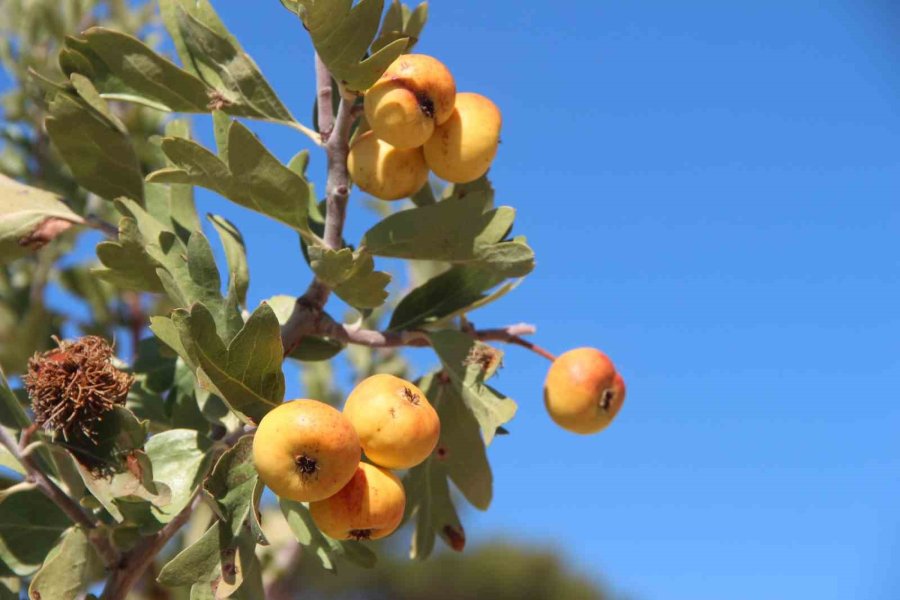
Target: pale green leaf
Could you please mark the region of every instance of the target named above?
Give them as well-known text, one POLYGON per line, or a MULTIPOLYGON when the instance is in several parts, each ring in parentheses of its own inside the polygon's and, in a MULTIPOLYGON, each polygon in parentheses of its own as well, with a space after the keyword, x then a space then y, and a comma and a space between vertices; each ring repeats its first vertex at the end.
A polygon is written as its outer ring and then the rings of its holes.
POLYGON ((489 297, 485 292, 503 281, 503 277, 491 271, 474 266, 458 265, 445 272, 440 274, 408 293, 400 302, 395 309, 388 329, 397 331, 417 328, 436 324, 483 303, 489 297))
POLYGON ((77 182, 86 189, 109 200, 122 196, 141 202, 144 198, 143 177, 139 160, 129 137, 99 112, 82 100, 68 94, 58 93, 50 103, 50 116, 46 118, 45 125, 48 135, 70 169, 77 182))
POLYGON ((92 27, 83 33, 81 38, 67 38, 64 52, 67 75, 76 70, 90 79, 105 98, 141 103, 161 110, 183 112, 208 112, 208 106, 213 90, 199 78, 183 70, 170 61, 158 54, 143 42, 128 34, 100 27, 92 27))
POLYGON ((244 326, 227 347, 217 332, 215 323, 208 309, 202 303, 193 305, 190 311, 180 310, 173 313, 173 321, 178 330, 185 358, 197 368, 197 375, 210 391, 223 399, 238 416, 247 422, 257 424, 266 413, 284 400, 285 384, 281 365, 283 358, 279 323, 271 308, 264 303, 252 313, 244 326))
POLYGON ((406 50, 408 41, 402 37, 369 54, 368 53, 378 31, 384 0, 361 0, 354 5, 353 0, 297 0, 293 8, 299 13, 319 55, 334 77, 350 89, 356 91, 365 91, 380 77, 390 64, 406 50))
POLYGON ((207 0, 174 0, 174 5, 168 14, 167 24, 171 30, 173 25, 177 26, 180 40, 178 50, 183 53, 181 57, 183 62, 192 66, 209 86, 215 88, 221 99, 223 109, 237 105, 244 116, 254 116, 283 121, 293 121, 291 114, 278 98, 253 61, 242 49, 235 38, 228 33, 207 0))
POLYGON ((211 442, 197 431, 185 429, 172 429, 150 437, 145 446, 146 453, 152 463, 154 479, 168 486, 171 493, 171 501, 159 509, 159 520, 165 523, 175 517, 191 500, 195 491, 201 484, 210 460, 211 442))
POLYGON ((423 382, 425 393, 432 402, 440 418, 441 426, 440 440, 432 460, 443 463, 450 478, 471 504, 481 510, 487 510, 492 500, 493 479, 478 421, 466 405, 455 386, 436 377, 430 377, 430 382, 423 382))
POLYGON ((163 140, 162 149, 175 166, 151 173, 146 180, 152 182, 199 185, 207 188, 240 205, 268 216, 293 228, 310 240, 315 241, 309 229, 307 213, 311 192, 310 185, 301 175, 284 165, 268 151, 248 128, 240 123, 233 121, 228 130, 227 162, 223 160, 199 144, 179 137, 168 137, 163 140))
POLYGON ((46 242, 56 224, 64 227, 68 224, 80 224, 84 222, 82 218, 74 212, 55 194, 37 188, 22 184, 0 173, 0 265, 26 253, 30 247, 36 248, 46 242))
POLYGON ((253 436, 244 436, 219 458, 211 474, 203 483, 203 488, 212 504, 219 519, 226 523, 232 536, 238 536, 247 524, 254 534, 256 543, 267 544, 259 525, 256 513, 258 498, 258 477, 253 461, 252 450, 253 436))
POLYGON ((498 428, 512 419, 517 409, 516 403, 487 385, 485 381, 495 370, 499 360, 495 361, 492 367, 486 370, 481 361, 472 359, 480 349, 495 354, 499 352, 458 330, 442 330, 428 334, 432 344, 452 382, 470 411, 478 421, 485 444, 490 444, 498 428))
POLYGON ((93 545, 84 530, 79 527, 73 527, 65 533, 58 548, 49 556, 31 582, 29 589, 29 598, 63 600, 75 600, 82 597, 92 583, 104 574, 104 566, 93 545))
POLYGON ((211 214, 207 216, 218 233, 224 249, 229 271, 230 285, 234 287, 240 304, 245 307, 249 283, 249 270, 244 240, 242 235, 235 225, 221 216, 211 214))
POLYGON ((463 264, 474 264, 505 277, 520 277, 528 274, 533 268, 533 252, 523 243, 516 241, 503 241, 513 223, 515 211, 509 207, 492 208, 490 194, 480 191, 469 193, 460 198, 451 198, 434 204, 417 207, 392 214, 371 228, 365 235, 361 246, 368 252, 375 255, 408 259, 435 260, 463 264))
POLYGON ((434 548, 436 536, 442 537, 453 550, 461 551, 465 544, 465 532, 451 497, 447 477, 446 467, 432 457, 410 470, 404 479, 404 485, 407 492, 406 516, 414 519, 415 527, 410 552, 410 557, 417 560, 423 560, 429 557, 434 548))
POLYGON ((62 534, 72 524, 69 520, 55 504, 34 487, 9 494, 0 499, 0 561, 13 572, 20 576, 27 576, 36 571, 62 534))
MULTIPOLYGON (((195 205, 193 188, 189 185, 173 184, 160 184, 145 182, 145 200, 148 213, 162 223, 167 224, 171 223, 171 228, 185 243, 191 232, 201 229, 201 224, 195 205)), ((187 120, 172 120, 166 124, 165 135, 186 138, 190 138, 190 129, 187 120)), ((172 166, 171 161, 167 161, 168 166, 172 166)))

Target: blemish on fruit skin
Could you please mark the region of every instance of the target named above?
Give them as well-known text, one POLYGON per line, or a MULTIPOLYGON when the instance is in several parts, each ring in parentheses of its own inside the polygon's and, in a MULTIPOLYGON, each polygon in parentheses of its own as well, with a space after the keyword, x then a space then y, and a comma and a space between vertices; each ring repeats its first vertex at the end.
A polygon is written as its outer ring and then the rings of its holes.
POLYGON ((416 406, 420 404, 419 395, 412 390, 411 388, 407 387, 402 387, 402 393, 405 399, 411 404, 416 406))

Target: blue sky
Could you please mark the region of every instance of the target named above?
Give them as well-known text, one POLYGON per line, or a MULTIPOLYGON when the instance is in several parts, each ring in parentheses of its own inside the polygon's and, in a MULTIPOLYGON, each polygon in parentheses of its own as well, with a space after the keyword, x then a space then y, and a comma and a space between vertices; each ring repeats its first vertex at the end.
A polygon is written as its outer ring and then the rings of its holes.
MULTIPOLYGON (((497 386, 520 403, 519 415, 490 451, 496 482, 495 501, 488 514, 467 514, 467 532, 475 542, 503 533, 537 545, 558 548, 579 569, 607 581, 615 591, 642 599, 895 598, 900 581, 893 557, 900 546, 900 406, 898 239, 900 235, 900 79, 899 11, 889 1, 576 1, 556 4, 473 0, 435 0, 419 50, 440 57, 454 72, 460 89, 488 94, 504 111, 503 143, 491 175, 501 202, 518 208, 517 233, 526 234, 538 255, 538 268, 514 293, 472 316, 477 325, 536 322, 539 343, 556 352, 589 344, 610 353, 628 382, 628 399, 613 427, 597 436, 581 437, 558 430, 543 412, 541 389, 546 360, 511 347, 497 386)), ((297 116, 308 121, 313 93, 311 50, 301 27, 275 1, 213 3, 297 116)), ((200 206, 238 221, 250 248, 252 301, 304 290, 309 278, 292 232, 204 194, 200 206)), ((292 131, 260 126, 261 138, 284 160, 307 144, 292 131)), ((372 219, 356 194, 347 237, 356 240, 372 219)), ((435 362, 426 350, 410 354, 422 370, 435 362)), ((204 121, 198 120, 200 139, 211 141, 204 121)), ((320 174, 324 161, 316 157, 311 170, 320 174)))

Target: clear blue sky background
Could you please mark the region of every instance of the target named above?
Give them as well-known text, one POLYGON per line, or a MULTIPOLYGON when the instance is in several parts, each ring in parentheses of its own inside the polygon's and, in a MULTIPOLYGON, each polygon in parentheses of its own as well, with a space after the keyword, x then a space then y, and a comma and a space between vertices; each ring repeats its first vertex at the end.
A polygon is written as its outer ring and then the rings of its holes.
MULTIPOLYGON (((900 282, 898 276, 900 173, 900 10, 889 1, 581 1, 554 3, 470 0, 435 0, 420 49, 448 63, 462 88, 491 96, 504 111, 503 143, 492 173, 499 201, 518 208, 517 233, 527 234, 538 255, 538 268, 515 293, 472 317, 480 326, 525 321, 539 324, 539 342, 557 353, 583 344, 599 347, 614 357, 629 385, 628 401, 613 427, 596 437, 578 437, 555 428, 543 412, 541 388, 546 361, 523 350, 510 349, 497 386, 521 403, 519 415, 490 451, 496 478, 496 501, 487 514, 468 514, 467 531, 475 542, 503 533, 558 550, 580 570, 607 581, 619 593, 647 599, 895 599, 900 591, 896 557, 900 551, 900 357, 900 282)), ((308 120, 313 92, 311 53, 304 31, 275 0, 242 2, 213 2, 297 116, 308 120)), ((239 221, 250 249, 252 300, 302 291, 308 280, 293 233, 206 195, 201 206, 239 221)), ((302 136, 266 125, 256 130, 284 160, 306 144, 302 136)), ((373 218, 360 209, 349 218, 349 238, 356 239, 373 218)), ((433 364, 432 354, 421 350, 411 355, 422 370, 433 364)), ((211 141, 203 121, 198 121, 200 138, 211 141)))

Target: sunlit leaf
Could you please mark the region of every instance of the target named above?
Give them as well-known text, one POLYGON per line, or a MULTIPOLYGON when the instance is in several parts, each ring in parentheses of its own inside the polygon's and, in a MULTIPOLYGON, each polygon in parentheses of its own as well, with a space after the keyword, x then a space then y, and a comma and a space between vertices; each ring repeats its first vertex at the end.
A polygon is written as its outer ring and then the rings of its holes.
POLYGON ((22 184, 0 173, 0 265, 27 253, 30 248, 38 248, 72 224, 81 224, 84 220, 73 211, 56 195, 41 189, 22 184))

